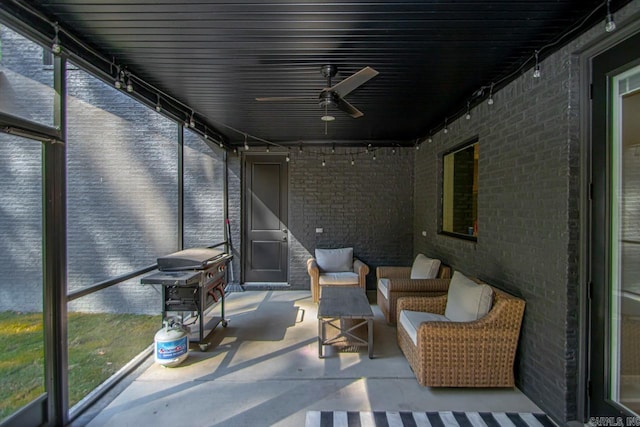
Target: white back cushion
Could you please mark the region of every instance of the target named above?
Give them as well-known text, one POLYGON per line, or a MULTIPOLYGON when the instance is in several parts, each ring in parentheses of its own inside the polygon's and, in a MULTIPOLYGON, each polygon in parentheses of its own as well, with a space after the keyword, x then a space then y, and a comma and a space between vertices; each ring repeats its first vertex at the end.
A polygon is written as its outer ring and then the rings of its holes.
POLYGON ((411 272, 410 279, 431 279, 436 278, 440 267, 441 261, 437 259, 433 259, 429 258, 422 254, 418 254, 415 259, 412 267, 411 272))
POLYGON ((353 248, 341 248, 337 249, 315 249, 315 256, 318 267, 321 272, 338 272, 353 271, 353 248))
POLYGON ((457 322, 465 322, 478 320, 487 314, 491 308, 493 297, 493 291, 489 285, 476 283, 459 272, 455 270, 448 291, 447 304, 445 310, 445 316, 452 321, 457 322))

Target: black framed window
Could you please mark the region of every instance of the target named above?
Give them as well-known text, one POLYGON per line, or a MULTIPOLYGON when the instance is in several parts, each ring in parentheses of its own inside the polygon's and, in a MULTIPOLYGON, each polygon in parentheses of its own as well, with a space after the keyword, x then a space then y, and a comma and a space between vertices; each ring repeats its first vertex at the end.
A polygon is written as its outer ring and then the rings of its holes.
POLYGON ((478 175, 479 143, 478 138, 475 137, 442 154, 442 162, 441 213, 441 233, 469 240, 477 240, 478 232, 478 175))

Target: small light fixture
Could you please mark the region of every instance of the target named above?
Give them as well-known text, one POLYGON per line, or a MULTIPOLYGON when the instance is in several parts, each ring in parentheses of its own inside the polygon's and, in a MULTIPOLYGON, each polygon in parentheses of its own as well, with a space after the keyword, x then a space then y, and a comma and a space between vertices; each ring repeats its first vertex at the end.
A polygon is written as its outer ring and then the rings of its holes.
POLYGON ((322 166, 325 167, 326 166, 326 162, 323 156, 322 162, 322 166))
POLYGON ((420 144, 418 143, 417 142, 415 147, 416 151, 418 151, 420 148, 420 144))
POLYGON ((533 74, 533 78, 537 78, 536 79, 541 77, 541 73, 539 61, 539 54, 537 50, 535 52, 535 64, 533 74))
POLYGON ((245 150, 248 151, 249 151, 250 147, 249 147, 247 139, 247 134, 245 134, 244 147, 245 150))
POLYGON ((374 161, 377 159, 375 152, 374 151, 372 158, 374 161))
POLYGON ((606 6, 607 8, 607 14, 606 18, 605 31, 609 33, 610 33, 616 30, 616 25, 612 14, 610 10, 610 0, 607 0, 606 6))
POLYGON ((194 116, 194 112, 192 110, 189 122, 189 126, 192 128, 195 128, 196 126, 196 124, 194 116))
POLYGON ((161 100, 159 93, 157 96, 157 101, 155 109, 159 114, 162 111, 161 100))
POLYGON ((133 93, 134 89, 134 87, 130 75, 128 75, 127 78, 126 89, 128 93, 133 93))
POLYGON ((335 117, 330 115, 324 114, 326 115, 321 116, 321 120, 327 122, 334 121, 335 119, 335 117))
POLYGON ((59 35, 58 37, 59 30, 59 26, 57 22, 56 22, 54 26, 55 34, 52 44, 51 49, 53 53, 57 55, 61 53, 62 49, 59 40, 59 35))
POLYGON ((428 142, 431 143, 433 142, 433 138, 431 134, 431 132, 428 138, 428 142))
POLYGON ((470 120, 471 119, 470 106, 470 101, 467 101, 467 106, 466 117, 465 115, 466 120, 470 120))
POLYGON ((290 159, 290 155, 288 152, 285 158, 286 162, 290 162, 291 158, 290 159))
POLYGON ((183 126, 183 127, 188 128, 190 125, 189 120, 189 116, 187 115, 184 121, 183 126))
POLYGON ((353 155, 351 158, 351 165, 353 166, 355 165, 355 161, 353 155))
POLYGON ((448 123, 448 118, 445 118, 444 126, 443 131, 444 134, 448 134, 449 130, 448 129, 447 121, 448 123))
POLYGON ((266 147, 266 153, 270 153, 270 147, 268 144, 266 147))
POLYGON ((221 142, 220 140, 219 145, 220 148, 224 148, 224 145, 222 141, 221 142))
POLYGON ((122 87, 122 72, 119 65, 117 68, 116 78, 114 82, 114 87, 117 89, 121 89, 122 87))
POLYGON ((396 149, 394 146, 392 149, 392 154, 396 154, 396 149))
POLYGON ((333 144, 332 147, 331 151, 333 155, 335 152, 335 144, 333 144))
POLYGON ((489 95, 488 102, 487 100, 488 105, 493 105, 494 103, 493 95, 493 91, 494 83, 491 83, 489 95))

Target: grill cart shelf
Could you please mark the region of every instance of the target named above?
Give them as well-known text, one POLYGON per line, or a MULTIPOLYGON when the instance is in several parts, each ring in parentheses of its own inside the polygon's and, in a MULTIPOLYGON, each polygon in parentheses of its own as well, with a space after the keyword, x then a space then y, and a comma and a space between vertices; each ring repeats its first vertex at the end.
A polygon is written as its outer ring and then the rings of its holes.
POLYGON ((194 248, 181 251, 158 258, 158 267, 159 271, 141 279, 141 284, 161 285, 163 305, 162 310, 162 316, 164 320, 170 312, 190 312, 197 317, 197 322, 190 327, 189 341, 197 343, 201 351, 206 351, 209 344, 204 341, 212 331, 220 324, 225 328, 229 322, 225 319, 225 302, 226 270, 232 256, 219 250, 206 248, 194 248), (216 317, 213 313, 216 305, 220 306, 220 315, 216 317))

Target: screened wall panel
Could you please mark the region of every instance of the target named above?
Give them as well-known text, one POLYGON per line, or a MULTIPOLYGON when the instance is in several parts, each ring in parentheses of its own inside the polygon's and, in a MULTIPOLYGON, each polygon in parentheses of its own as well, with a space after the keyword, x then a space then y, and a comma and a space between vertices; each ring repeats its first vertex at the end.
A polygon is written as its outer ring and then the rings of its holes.
POLYGON ((206 144, 200 136, 187 130, 184 139, 184 244, 185 248, 201 246, 207 246, 224 241, 224 154, 221 149, 213 148, 206 144))
MULTIPOLYGON (((68 290, 75 290, 155 263, 157 257, 178 250, 178 178, 177 125, 154 111, 136 102, 124 93, 78 69, 72 68, 67 71, 68 97, 68 141, 67 145, 68 175, 68 290)), ((70 310, 156 314, 160 305, 158 293, 146 286, 123 287, 115 286, 105 291, 71 302, 70 310)))
POLYGON ((53 105, 54 100, 53 79, 53 68, 51 64, 51 53, 45 50, 37 44, 26 39, 4 25, 0 24, 0 111, 15 116, 49 126, 53 125, 53 105))

